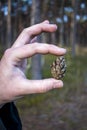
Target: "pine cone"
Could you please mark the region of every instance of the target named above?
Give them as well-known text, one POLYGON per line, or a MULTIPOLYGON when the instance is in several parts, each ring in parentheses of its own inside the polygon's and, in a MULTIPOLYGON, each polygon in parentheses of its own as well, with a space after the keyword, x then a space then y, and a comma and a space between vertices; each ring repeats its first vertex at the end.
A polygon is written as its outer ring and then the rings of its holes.
POLYGON ((56 79, 60 79, 64 77, 65 76, 66 68, 65 58, 62 56, 58 57, 57 57, 55 61, 52 63, 51 68, 51 72, 52 76, 56 79))

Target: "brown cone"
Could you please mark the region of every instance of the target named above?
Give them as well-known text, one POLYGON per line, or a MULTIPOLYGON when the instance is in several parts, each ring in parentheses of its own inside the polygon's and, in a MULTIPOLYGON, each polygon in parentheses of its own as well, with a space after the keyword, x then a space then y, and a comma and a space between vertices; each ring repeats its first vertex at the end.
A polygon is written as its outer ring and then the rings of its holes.
POLYGON ((57 57, 55 61, 52 63, 51 68, 51 73, 53 77, 53 78, 58 79, 60 79, 64 77, 65 76, 66 68, 65 58, 62 56, 58 57, 57 57))

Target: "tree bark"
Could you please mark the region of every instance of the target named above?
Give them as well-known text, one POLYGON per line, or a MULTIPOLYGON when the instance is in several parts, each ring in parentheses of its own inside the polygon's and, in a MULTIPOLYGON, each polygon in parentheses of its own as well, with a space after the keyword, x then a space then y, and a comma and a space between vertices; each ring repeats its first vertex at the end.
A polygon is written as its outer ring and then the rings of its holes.
MULTIPOLYGON (((35 54, 37 55, 33 56, 31 61, 32 61, 31 65, 32 63, 31 67, 32 65, 32 79, 41 79, 42 77, 42 73, 41 60, 41 55, 39 54, 35 54)), ((41 1, 39 0, 32 0, 32 4, 31 17, 31 25, 36 24, 40 22, 41 22, 41 8, 40 10, 41 6, 41 1)), ((38 36, 38 37, 37 41, 40 42, 41 42, 41 36, 38 36)))
POLYGON ((61 4, 60 13, 61 19, 62 21, 60 25, 60 36, 59 41, 60 45, 64 46, 64 0, 60 1, 63 2, 61 4))
POLYGON ((77 39, 76 41, 77 38, 76 33, 77 29, 76 24, 76 18, 77 10, 78 6, 77 8, 78 4, 78 0, 73 0, 72 2, 73 12, 71 18, 72 16, 71 29, 71 38, 72 42, 71 40, 72 48, 72 56, 74 57, 76 54, 76 43, 77 39))
POLYGON ((8 10, 7 23, 7 44, 6 48, 9 48, 11 45, 11 0, 8 0, 8 10))

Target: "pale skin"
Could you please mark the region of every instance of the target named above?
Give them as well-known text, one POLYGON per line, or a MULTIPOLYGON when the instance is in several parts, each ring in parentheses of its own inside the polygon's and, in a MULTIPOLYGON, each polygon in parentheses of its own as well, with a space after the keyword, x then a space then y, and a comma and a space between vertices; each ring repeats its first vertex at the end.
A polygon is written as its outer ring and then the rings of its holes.
POLYGON ((15 42, 12 47, 6 50, 0 62, 0 103, 1 105, 5 103, 13 101, 21 97, 29 94, 38 93, 43 93, 55 88, 59 88, 63 87, 63 83, 61 80, 57 80, 53 78, 38 80, 31 80, 27 79, 24 72, 25 72, 27 63, 27 58, 29 58, 38 53, 41 54, 48 54, 59 55, 63 55, 67 52, 66 51, 64 48, 60 48, 54 45, 52 45, 45 43, 41 43, 41 44, 37 42, 36 41, 34 37, 35 37, 43 32, 54 32, 57 30, 57 26, 54 24, 50 24, 48 20, 45 20, 45 21, 39 24, 34 25, 25 29, 24 29, 15 42))

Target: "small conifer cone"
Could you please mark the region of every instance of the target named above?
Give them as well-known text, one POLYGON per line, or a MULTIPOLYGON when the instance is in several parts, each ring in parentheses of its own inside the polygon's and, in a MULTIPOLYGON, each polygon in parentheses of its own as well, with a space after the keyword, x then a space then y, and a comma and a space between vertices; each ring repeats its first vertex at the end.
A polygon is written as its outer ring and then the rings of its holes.
POLYGON ((65 76, 66 68, 65 58, 62 56, 58 57, 57 57, 55 61, 52 63, 51 68, 51 73, 53 77, 53 78, 58 79, 60 79, 64 77, 65 76))

